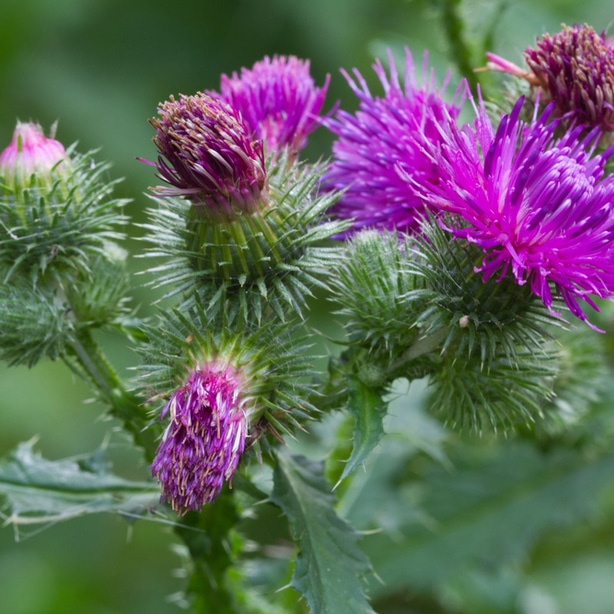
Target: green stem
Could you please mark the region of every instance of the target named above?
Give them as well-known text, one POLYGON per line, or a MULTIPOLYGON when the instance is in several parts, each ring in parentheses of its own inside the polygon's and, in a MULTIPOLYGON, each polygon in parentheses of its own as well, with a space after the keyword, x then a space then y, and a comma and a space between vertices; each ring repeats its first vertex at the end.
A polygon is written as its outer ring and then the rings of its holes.
POLYGON ((154 432, 148 428, 149 420, 144 409, 142 400, 135 394, 126 390, 122 381, 108 361, 104 353, 88 329, 78 330, 71 340, 70 346, 79 365, 110 406, 111 414, 122 421, 124 428, 131 433, 136 444, 142 448, 148 461, 152 461, 154 456, 157 445, 154 432))
POLYGON ((445 340, 449 333, 449 328, 442 328, 431 335, 421 338, 415 343, 397 360, 386 370, 390 373, 394 372, 402 366, 423 355, 433 352, 445 340))
POLYGON ((237 544, 233 544, 233 539, 230 533, 238 521, 239 517, 232 492, 225 491, 213 502, 208 504, 199 512, 190 512, 180 519, 174 528, 175 533, 186 545, 189 551, 192 565, 186 592, 191 601, 193 611, 199 614, 237 614, 237 605, 227 574, 234 562, 237 544))
POLYGON ((442 0, 443 10, 442 20, 447 39, 451 48, 451 58, 456 64, 460 72, 467 80, 472 91, 475 93, 479 82, 472 64, 470 47, 465 37, 465 26, 460 14, 460 10, 461 0, 442 0))

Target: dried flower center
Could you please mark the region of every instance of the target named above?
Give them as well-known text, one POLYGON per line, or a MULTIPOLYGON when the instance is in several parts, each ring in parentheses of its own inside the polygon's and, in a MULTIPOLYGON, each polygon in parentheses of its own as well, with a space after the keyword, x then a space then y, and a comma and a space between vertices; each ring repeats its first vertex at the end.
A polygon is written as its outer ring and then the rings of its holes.
POLYGON ((149 121, 156 130, 154 142, 160 154, 157 165, 160 177, 173 187, 157 188, 157 193, 166 196, 186 196, 209 217, 233 218, 237 210, 251 214, 260 207, 266 184, 263 148, 261 141, 253 141, 240 116, 227 104, 203 94, 192 96, 181 96, 179 100, 172 98, 159 106, 159 117, 149 121))
POLYGON ((526 61, 543 89, 546 99, 554 101, 560 114, 573 110, 581 122, 593 126, 597 125, 606 130, 614 130, 614 50, 607 43, 604 36, 595 32, 593 28, 586 25, 572 27, 564 26, 561 32, 554 35, 546 34, 539 40, 535 49, 529 48, 524 53, 526 61))

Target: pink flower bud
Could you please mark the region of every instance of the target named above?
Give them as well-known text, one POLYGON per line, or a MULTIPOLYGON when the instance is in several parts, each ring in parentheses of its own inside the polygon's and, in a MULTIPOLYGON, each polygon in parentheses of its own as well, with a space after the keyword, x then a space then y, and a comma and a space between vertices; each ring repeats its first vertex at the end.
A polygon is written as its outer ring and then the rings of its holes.
POLYGON ((52 170, 58 170, 66 165, 68 158, 64 147, 59 141, 45 136, 40 125, 31 122, 23 123, 18 121, 10 144, 0 155, 0 181, 12 189, 17 186, 24 187, 41 184, 50 182, 52 170))

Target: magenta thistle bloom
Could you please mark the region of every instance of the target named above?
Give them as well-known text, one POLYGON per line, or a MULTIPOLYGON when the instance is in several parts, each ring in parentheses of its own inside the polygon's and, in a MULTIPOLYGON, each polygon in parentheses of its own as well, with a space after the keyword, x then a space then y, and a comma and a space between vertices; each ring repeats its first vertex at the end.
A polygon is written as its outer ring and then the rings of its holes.
POLYGON ((169 412, 170 421, 151 467, 152 473, 162 485, 162 501, 168 502, 174 510, 181 514, 191 510, 198 510, 206 503, 213 501, 219 494, 225 482, 231 480, 245 447, 247 424, 245 406, 246 400, 242 392, 242 383, 240 374, 230 366, 213 362, 203 365, 192 370, 185 384, 174 392, 162 413, 162 419, 169 412))
POLYGON ((416 187, 430 204, 462 217, 467 223, 451 229, 454 234, 482 247, 486 255, 478 269, 485 279, 493 275, 503 278, 510 269, 517 284, 529 283, 532 290, 553 313, 553 289, 558 292, 574 316, 587 321, 579 303, 581 299, 597 310, 591 296, 610 298, 614 291, 614 175, 604 176, 604 164, 614 148, 593 156, 597 130, 582 138, 582 126, 567 132, 558 141, 554 136, 558 121, 550 121, 552 106, 528 125, 519 119, 523 100, 519 99, 511 114, 503 117, 495 133, 482 104, 478 110, 477 124, 442 134, 443 145, 431 148, 432 161, 438 163, 441 180, 437 186, 416 187))
POLYGON ((17 122, 10 145, 4 149, 0 155, 0 182, 12 187, 16 185, 21 186, 29 186, 33 175, 37 174, 37 179, 49 183, 51 179, 50 174, 53 169, 68 164, 68 157, 64 147, 59 141, 45 136, 40 125, 30 122, 25 123, 17 122))
POLYGON ((337 112, 335 119, 327 119, 324 124, 338 137, 333 146, 333 162, 323 178, 323 185, 331 189, 347 190, 331 211, 338 217, 355 219, 352 228, 342 236, 347 236, 363 228, 390 229, 410 231, 418 227, 418 221, 424 212, 423 203, 411 185, 400 175, 410 173, 419 183, 438 183, 438 164, 423 152, 423 140, 441 141, 439 125, 446 122, 454 123, 460 109, 454 104, 446 104, 435 86, 433 73, 427 77, 426 56, 423 71, 423 87, 417 87, 411 54, 407 49, 404 74, 404 87, 401 86, 391 53, 389 52, 390 78, 378 59, 373 67, 384 89, 384 98, 374 97, 360 73, 354 69, 355 80, 342 71, 350 86, 360 101, 359 109, 354 115, 344 111, 337 112))
POLYGON ((265 197, 266 178, 262 143, 254 140, 237 112, 224 102, 201 93, 191 96, 181 95, 178 101, 173 97, 158 106, 159 117, 149 121, 157 132, 153 140, 160 154, 156 166, 159 177, 172 187, 154 189, 160 196, 183 196, 191 200, 204 216, 216 219, 232 219, 238 211, 252 213, 260 208, 265 197))
POLYGON ((275 56, 271 59, 267 56, 261 61, 255 63, 251 69, 242 68, 240 76, 235 72, 230 76, 222 75, 220 88, 221 98, 240 113, 256 138, 264 141, 268 151, 275 152, 286 148, 292 158, 306 145, 306 136, 318 126, 317 119, 323 105, 329 82, 329 75, 321 88, 316 87, 309 71, 310 66, 309 61, 301 60, 294 56, 275 56))

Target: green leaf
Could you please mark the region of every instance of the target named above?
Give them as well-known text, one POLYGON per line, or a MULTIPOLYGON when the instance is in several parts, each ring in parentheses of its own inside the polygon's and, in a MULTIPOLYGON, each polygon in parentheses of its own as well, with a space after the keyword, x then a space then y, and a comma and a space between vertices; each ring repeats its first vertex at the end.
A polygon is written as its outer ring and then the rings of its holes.
POLYGON ((33 450, 33 440, 20 444, 0 462, 0 494, 6 498, 10 514, 5 521, 16 526, 61 521, 92 513, 111 512, 134 515, 141 514, 159 501, 159 491, 153 483, 129 481, 109 473, 100 451, 89 458, 78 462, 69 459, 50 461, 43 458, 33 450))
POLYGON ((379 442, 384 434, 383 421, 385 415, 386 405, 379 390, 369 387, 356 378, 350 377, 348 381, 348 388, 349 396, 348 409, 355 419, 355 425, 353 433, 353 447, 352 452, 345 466, 338 483, 344 479, 357 467, 363 464, 368 456, 379 442))
POLYGON ((314 614, 337 614, 342 611, 354 614, 373 613, 363 591, 364 578, 372 571, 367 557, 357 545, 359 535, 334 512, 335 498, 323 476, 323 464, 298 456, 279 454, 274 471, 274 486, 270 501, 282 509, 289 521, 292 534, 299 548, 292 586, 302 594, 314 614))
POLYGON ((394 534, 381 533, 365 539, 365 549, 370 554, 376 571, 384 581, 387 591, 409 586, 419 590, 429 589, 455 577, 459 573, 475 565, 485 564, 491 569, 510 561, 521 559, 541 535, 550 530, 576 522, 592 510, 601 491, 611 480, 614 473, 614 453, 588 456, 577 450, 554 449, 543 453, 525 442, 491 448, 478 462, 471 462, 459 460, 455 470, 449 471, 434 463, 421 477, 422 507, 426 519, 409 519, 403 526, 395 528, 394 534))

